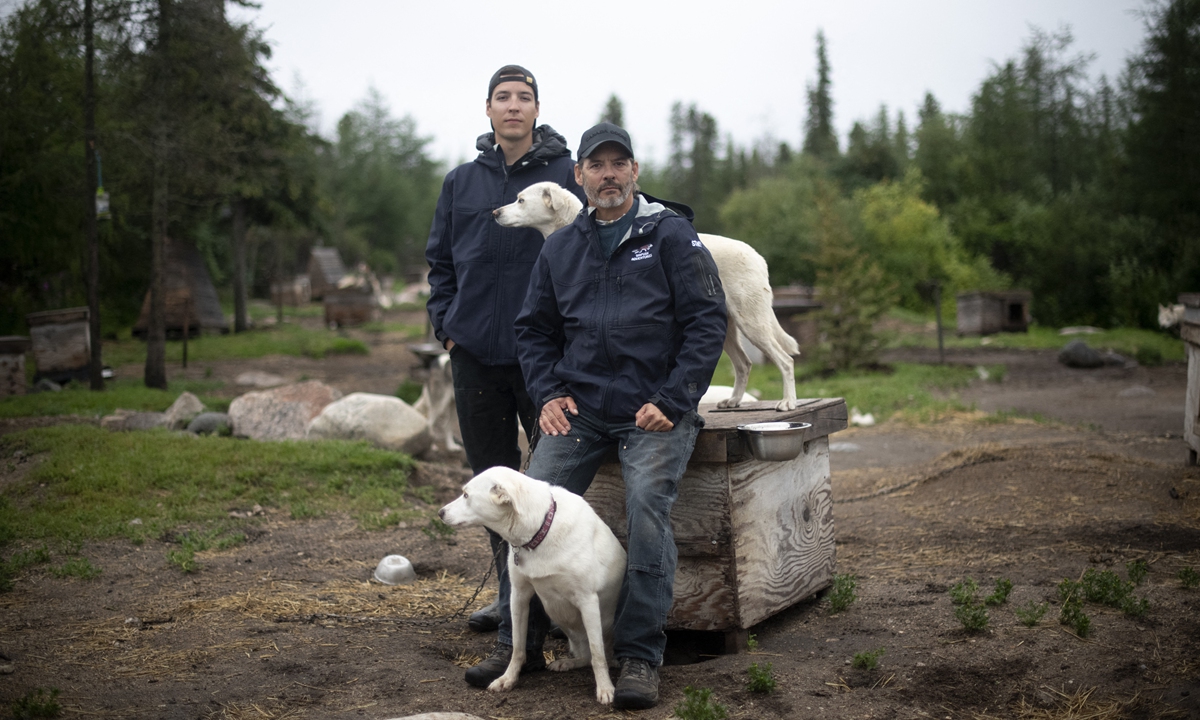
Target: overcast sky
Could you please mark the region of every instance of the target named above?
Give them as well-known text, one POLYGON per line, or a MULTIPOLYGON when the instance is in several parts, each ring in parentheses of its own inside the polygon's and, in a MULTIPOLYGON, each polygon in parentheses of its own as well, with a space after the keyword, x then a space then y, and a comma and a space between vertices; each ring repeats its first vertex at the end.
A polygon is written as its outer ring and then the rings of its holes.
POLYGON ((1120 75, 1127 57, 1138 50, 1144 30, 1139 0, 864 0, 699 2, 691 0, 526 3, 466 0, 261 0, 261 9, 236 11, 265 30, 274 52, 269 64, 283 90, 316 103, 322 132, 331 137, 337 119, 365 97, 372 86, 383 95, 394 116, 412 115, 433 156, 452 163, 473 158, 475 137, 489 129, 484 111, 489 76, 504 63, 523 64, 537 77, 541 98, 541 120, 566 136, 573 151, 582 132, 596 121, 611 93, 624 102, 626 124, 640 160, 664 161, 669 147, 668 112, 675 101, 692 104, 716 117, 721 134, 747 146, 765 137, 799 146, 806 107, 805 88, 816 79, 815 34, 822 28, 827 40, 835 118, 842 148, 853 122, 873 118, 882 104, 903 111, 911 129, 924 94, 931 91, 948 112, 968 111, 971 96, 994 65, 1016 57, 1036 26, 1048 32, 1069 27, 1075 38, 1074 53, 1092 53, 1091 77, 1120 75))

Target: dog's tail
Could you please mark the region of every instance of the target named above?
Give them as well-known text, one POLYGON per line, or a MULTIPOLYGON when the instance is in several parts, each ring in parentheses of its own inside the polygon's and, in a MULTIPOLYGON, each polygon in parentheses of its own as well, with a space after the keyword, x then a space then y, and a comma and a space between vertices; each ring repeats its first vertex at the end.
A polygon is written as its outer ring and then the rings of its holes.
POLYGON ((774 317, 772 312, 772 319, 775 320, 772 331, 776 340, 785 350, 790 356, 799 356, 801 352, 797 341, 790 335, 786 332, 774 317))

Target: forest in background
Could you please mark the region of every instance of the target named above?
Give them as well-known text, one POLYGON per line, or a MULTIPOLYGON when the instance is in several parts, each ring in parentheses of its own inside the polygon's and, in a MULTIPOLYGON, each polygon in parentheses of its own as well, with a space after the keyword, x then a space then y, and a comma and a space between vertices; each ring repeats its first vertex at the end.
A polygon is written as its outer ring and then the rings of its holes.
MULTIPOLYGON (((807 84, 807 113, 800 142, 735 144, 703 108, 678 102, 668 119, 673 139, 667 163, 641 168, 645 191, 693 206, 698 230, 737 237, 755 246, 769 261, 773 284, 814 284, 830 297, 867 295, 874 304, 928 311, 937 286, 948 310, 957 291, 1017 287, 1032 290, 1035 321, 1051 326, 1153 327, 1158 303, 1172 302, 1179 292, 1200 290, 1200 0, 1162 0, 1144 5, 1145 40, 1120 77, 1089 79, 1089 55, 1074 46, 1069 31, 1032 31, 1019 54, 995 66, 981 81, 966 114, 949 114, 928 94, 915 117, 883 107, 841 139, 834 132, 832 94, 836 73, 818 33, 818 75, 807 84)), ((313 127, 314 109, 285 95, 264 67, 271 51, 258 28, 230 20, 224 0, 32 0, 10 14, 0 29, 0 334, 24 334, 27 312, 88 304, 89 237, 98 262, 94 281, 103 335, 131 327, 160 266, 164 237, 189 239, 202 252, 216 286, 231 291, 242 314, 246 296, 267 296, 271 282, 304 271, 311 246, 336 246, 348 265, 366 261, 378 274, 404 277, 419 269, 445 164, 429 156, 428 143, 410 116, 395 117, 383 98, 372 92, 339 120, 332 138, 313 127), (92 199, 99 183, 110 196, 111 218, 95 220, 92 199)), ((597 114, 620 123, 623 109, 616 95, 597 114)))

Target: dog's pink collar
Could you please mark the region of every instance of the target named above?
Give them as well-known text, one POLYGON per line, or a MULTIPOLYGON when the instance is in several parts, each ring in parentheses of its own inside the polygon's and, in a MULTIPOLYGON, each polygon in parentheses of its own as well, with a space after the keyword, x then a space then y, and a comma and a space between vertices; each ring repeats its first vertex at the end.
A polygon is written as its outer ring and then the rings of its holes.
POLYGON ((535 549, 544 539, 548 533, 555 516, 556 510, 556 502, 552 495, 550 508, 546 514, 541 528, 529 542, 522 546, 522 549, 531 550, 535 549))

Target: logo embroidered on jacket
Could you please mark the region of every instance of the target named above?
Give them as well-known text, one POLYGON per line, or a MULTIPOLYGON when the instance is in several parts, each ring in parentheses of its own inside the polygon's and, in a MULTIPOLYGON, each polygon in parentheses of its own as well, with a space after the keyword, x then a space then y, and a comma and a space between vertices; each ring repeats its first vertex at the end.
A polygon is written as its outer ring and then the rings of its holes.
POLYGON ((651 250, 653 246, 650 243, 633 250, 631 261, 638 261, 652 258, 651 250))
POLYGON ((692 241, 691 239, 691 244, 695 247, 703 247, 703 245, 701 241, 697 239, 693 239, 692 241))

